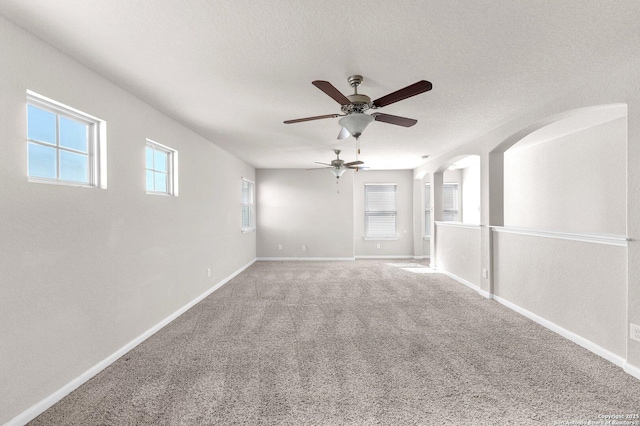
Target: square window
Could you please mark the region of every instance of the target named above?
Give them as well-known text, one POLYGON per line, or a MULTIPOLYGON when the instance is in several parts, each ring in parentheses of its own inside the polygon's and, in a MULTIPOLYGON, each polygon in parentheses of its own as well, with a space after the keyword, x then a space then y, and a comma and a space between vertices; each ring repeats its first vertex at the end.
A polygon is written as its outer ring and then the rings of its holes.
POLYGON ((66 184, 84 186, 97 186, 106 187, 105 182, 100 182, 105 175, 101 167, 100 155, 104 148, 104 141, 101 137, 104 132, 105 122, 29 91, 27 95, 27 140, 28 174, 30 181, 66 184))
POLYGON ((147 139, 145 151, 146 185, 146 189, 147 193, 154 194, 177 195, 177 184, 176 180, 177 160, 177 151, 147 139))

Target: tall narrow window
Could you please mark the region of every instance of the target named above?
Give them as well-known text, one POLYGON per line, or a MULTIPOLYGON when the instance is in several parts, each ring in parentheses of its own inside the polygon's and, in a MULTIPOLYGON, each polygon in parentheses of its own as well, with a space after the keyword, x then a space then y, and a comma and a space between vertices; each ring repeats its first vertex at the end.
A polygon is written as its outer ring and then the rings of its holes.
POLYGON ((53 182, 83 186, 100 186, 100 127, 105 122, 31 92, 27 93, 27 132, 28 174, 30 181, 43 182, 53 182))
POLYGON ((393 239, 397 238, 396 223, 397 210, 396 205, 396 184, 365 184, 365 238, 376 239, 393 239))
POLYGON ((253 182, 243 178, 241 182, 242 196, 242 232, 249 232, 255 230, 254 197, 255 199, 254 188, 254 184, 253 182))
POLYGON ((425 184, 425 193, 424 197, 425 213, 425 237, 430 237, 431 219, 430 186, 430 184, 425 184))
POLYGON ((443 186, 443 193, 444 197, 443 204, 443 221, 459 221, 458 194, 458 183, 444 183, 443 186))
POLYGON ((154 194, 177 195, 176 188, 176 166, 177 151, 147 139, 146 146, 146 189, 147 193, 154 194))

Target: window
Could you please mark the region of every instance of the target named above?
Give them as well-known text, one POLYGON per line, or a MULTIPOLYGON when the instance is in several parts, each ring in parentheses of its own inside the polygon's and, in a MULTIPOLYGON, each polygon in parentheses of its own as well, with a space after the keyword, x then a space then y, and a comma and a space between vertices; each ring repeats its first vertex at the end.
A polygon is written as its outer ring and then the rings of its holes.
POLYGON ((430 184, 425 184, 425 194, 424 198, 425 208, 425 236, 426 238, 430 237, 431 218, 430 199, 430 184))
POLYGON ((105 123, 100 120, 29 91, 27 95, 27 128, 28 176, 30 181, 52 183, 59 183, 82 186, 99 186, 106 187, 106 178, 102 179, 106 166, 101 167, 101 136, 104 132, 105 123))
POLYGON ((249 232, 255 230, 254 198, 254 183, 248 180, 243 178, 241 182, 242 194, 242 232, 249 232))
POLYGON ((177 152, 156 142, 147 139, 146 148, 146 191, 150 194, 154 194, 177 195, 177 175, 176 171, 177 165, 177 152))
POLYGON ((365 184, 365 238, 372 239, 397 239, 396 224, 396 218, 397 214, 396 205, 396 184, 365 184))
POLYGON ((444 198, 443 203, 443 221, 459 221, 458 198, 458 183, 444 183, 443 186, 443 192, 444 198))

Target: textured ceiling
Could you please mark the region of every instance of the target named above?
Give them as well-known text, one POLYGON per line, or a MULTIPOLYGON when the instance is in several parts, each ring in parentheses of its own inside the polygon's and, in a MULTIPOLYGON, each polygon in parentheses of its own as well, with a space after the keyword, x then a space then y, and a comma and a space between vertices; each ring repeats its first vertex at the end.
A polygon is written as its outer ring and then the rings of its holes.
POLYGON ((345 94, 352 94, 346 77, 360 73, 365 79, 359 90, 374 99, 422 79, 433 82, 433 90, 378 111, 418 119, 416 126, 406 128, 375 122, 361 136, 362 160, 375 169, 412 169, 423 163, 422 154, 437 155, 460 145, 528 111, 546 103, 585 80, 613 68, 640 54, 640 2, 636 0, 464 1, 318 1, 288 0, 257 1, 237 0, 0 0, 0 14, 258 168, 312 167, 314 161, 331 161, 334 147, 343 149, 346 161, 354 159, 355 139, 335 140, 340 129, 337 118, 285 125, 284 120, 339 112, 339 105, 311 84, 314 79, 327 80, 345 94))

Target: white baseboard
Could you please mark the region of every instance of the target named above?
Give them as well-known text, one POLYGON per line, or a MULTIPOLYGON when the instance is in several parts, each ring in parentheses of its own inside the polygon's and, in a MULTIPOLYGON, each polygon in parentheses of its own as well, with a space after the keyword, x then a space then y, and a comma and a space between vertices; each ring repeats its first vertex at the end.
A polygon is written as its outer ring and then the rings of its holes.
POLYGON ((623 367, 625 372, 640 380, 640 368, 636 367, 625 362, 624 367, 623 367))
POLYGON ((362 256, 355 256, 355 259, 414 259, 414 255, 364 255, 362 256))
POLYGON ((539 316, 504 299, 494 295, 494 300, 526 317, 577 344, 611 362, 618 366, 623 367, 626 372, 640 378, 640 369, 626 364, 626 360, 622 357, 611 352, 603 348, 587 339, 572 332, 554 323, 539 316))
POLYGON ((255 260, 260 261, 354 261, 356 257, 336 257, 338 258, 330 257, 260 257, 255 260))
POLYGON ((618 366, 623 368, 625 372, 640 380, 640 368, 628 364, 624 358, 605 349, 587 339, 561 327, 556 324, 510 302, 498 296, 489 293, 481 289, 477 286, 449 272, 437 269, 432 266, 432 268, 469 287, 476 291, 486 298, 495 300, 501 304, 545 327, 567 339, 575 343, 618 366))
POLYGON ((482 289, 478 286, 456 275, 444 270, 438 270, 436 267, 436 271, 444 274, 453 279, 474 290, 484 297, 488 299, 493 299, 493 295, 490 293, 482 289))
POLYGON ((22 426, 34 419, 70 393, 92 378, 125 354, 147 339, 216 290, 221 287, 253 264, 257 260, 254 259, 182 307, 163 320, 140 335, 103 360, 96 364, 52 394, 21 413, 9 421, 3 426, 22 426))
POLYGON ((424 255, 426 256, 413 256, 413 259, 416 260, 426 260, 430 259, 430 256, 424 255))

